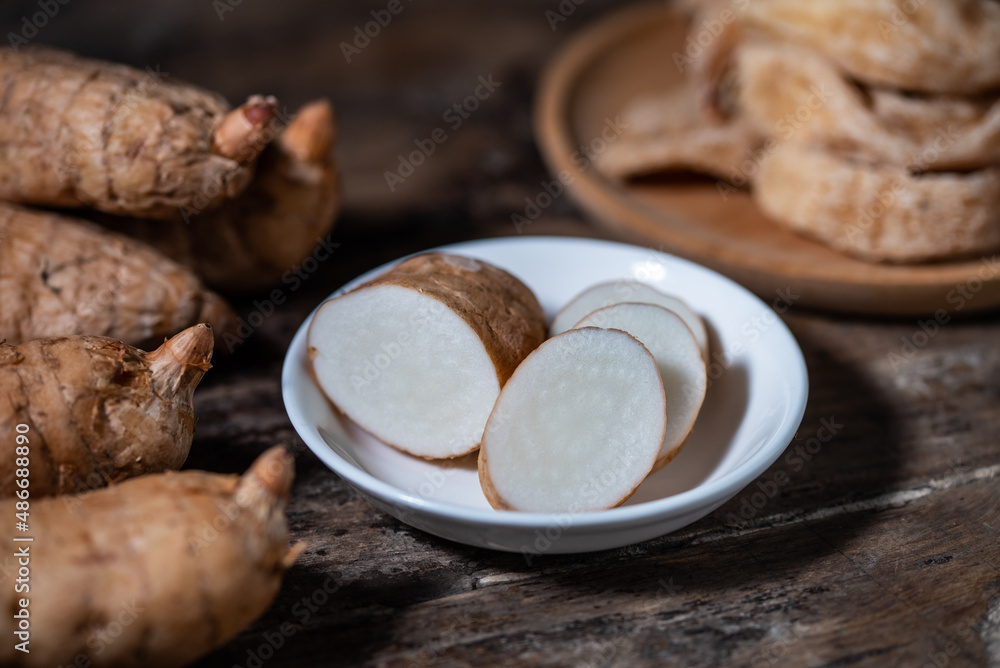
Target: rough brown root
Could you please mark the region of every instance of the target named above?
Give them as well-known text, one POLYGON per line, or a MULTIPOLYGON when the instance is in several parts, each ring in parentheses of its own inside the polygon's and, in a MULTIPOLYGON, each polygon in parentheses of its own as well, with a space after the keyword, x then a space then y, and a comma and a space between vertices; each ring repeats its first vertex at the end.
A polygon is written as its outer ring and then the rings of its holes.
POLYGON ((0 202, 0 338, 14 345, 33 339, 69 335, 107 336, 137 346, 158 345, 163 339, 199 322, 209 322, 219 338, 235 330, 236 316, 221 297, 205 289, 200 280, 189 270, 142 243, 83 221, 0 202))
POLYGON ((328 101, 320 100, 304 106, 276 140, 266 148, 261 156, 253 183, 244 194, 215 211, 192 217, 187 224, 163 225, 148 221, 105 217, 100 219, 101 224, 143 240, 179 262, 194 269, 211 287, 230 293, 248 292, 272 286, 304 259, 314 253, 320 262, 328 259, 333 248, 327 236, 334 222, 339 203, 338 180, 332 154, 336 131, 333 110, 328 101))
MULTIPOLYGON (((32 631, 30 655, 14 650, 12 641, 0 646, 0 664, 7 666, 52 666, 59 665, 179 667, 231 639, 267 609, 277 594, 284 573, 304 546, 288 546, 288 524, 284 514, 293 471, 292 457, 279 446, 264 453, 242 477, 191 471, 146 476, 88 494, 35 501, 31 507, 32 546, 31 568, 41 576, 31 582, 30 605, 32 631), (250 505, 241 504, 240 493, 249 487, 256 489, 250 505), (281 484, 277 490, 259 482, 264 469, 269 481, 281 484)), ((9 555, 24 543, 13 543, 14 501, 0 503, 0 546, 9 555)), ((14 611, 17 595, 12 587, 0 588, 0 608, 14 611)), ((5 614, 0 631, 12 639, 15 619, 5 614)))
MULTIPOLYGON (((193 391, 211 365, 212 344, 211 328, 203 324, 185 330, 150 354, 106 337, 78 336, 35 340, 16 346, 0 344, 0 429, 14 435, 17 425, 25 425, 30 443, 30 488, 32 497, 77 492, 143 474, 179 468, 187 457, 194 433, 193 391)), ((14 438, 0 442, 0 496, 11 496, 16 491, 14 438)))
MULTIPOLYGON (((248 119, 242 134, 255 147, 239 159, 212 149, 217 134, 230 108, 220 96, 171 79, 154 69, 141 70, 102 61, 86 59, 67 52, 41 47, 16 49, 0 49, 0 77, 4 82, 4 103, 0 108, 0 199, 51 206, 92 208, 115 214, 160 219, 173 219, 181 209, 200 212, 212 209, 243 191, 253 175, 253 159, 264 144, 257 136, 271 103, 269 99, 233 113, 248 119)), ((226 143, 226 149, 237 148, 245 142, 226 143)), ((241 137, 235 130, 225 136, 241 137)))

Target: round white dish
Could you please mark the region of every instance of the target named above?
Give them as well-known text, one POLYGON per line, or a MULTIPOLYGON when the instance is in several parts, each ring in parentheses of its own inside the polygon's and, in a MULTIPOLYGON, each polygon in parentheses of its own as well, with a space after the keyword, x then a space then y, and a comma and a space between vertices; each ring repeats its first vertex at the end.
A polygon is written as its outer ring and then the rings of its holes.
MULTIPOLYGON (((314 453, 374 505, 411 526, 448 539, 475 546, 528 554, 585 552, 619 547, 660 536, 692 523, 719 507, 767 469, 791 442, 804 413, 808 391, 807 371, 802 353, 792 334, 767 304, 736 283, 700 265, 646 248, 601 240, 549 237, 519 237, 466 242, 435 249, 488 261, 514 274, 534 290, 549 319, 574 295, 593 284, 622 279, 643 281, 684 300, 703 317, 710 332, 709 387, 700 416, 682 452, 666 467, 649 477, 623 506, 603 511, 568 515, 498 511, 490 508, 479 486, 475 455, 452 461, 432 462, 406 455, 368 435, 334 410, 311 377, 305 339, 312 315, 301 325, 287 352, 281 376, 285 407, 296 431, 314 453)), ((332 296, 350 289, 389 268, 395 261, 351 281, 332 296)), ((780 310, 790 296, 776 295, 774 306, 780 310)))

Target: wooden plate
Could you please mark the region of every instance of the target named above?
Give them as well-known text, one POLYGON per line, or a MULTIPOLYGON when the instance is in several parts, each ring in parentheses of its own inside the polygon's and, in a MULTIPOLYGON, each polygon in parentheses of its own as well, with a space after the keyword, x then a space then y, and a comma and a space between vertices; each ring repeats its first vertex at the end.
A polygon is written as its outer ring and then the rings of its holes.
POLYGON ((640 93, 666 90, 682 79, 671 55, 685 50, 686 28, 677 11, 661 4, 631 8, 606 17, 571 40, 553 60, 542 77, 535 109, 535 129, 540 149, 552 174, 561 176, 571 196, 594 220, 628 238, 696 261, 736 279, 770 303, 775 297, 791 295, 797 305, 854 313, 924 316, 939 310, 970 312, 996 308, 1000 303, 1000 265, 994 264, 994 255, 967 261, 903 266, 867 263, 838 253, 776 225, 763 216, 745 192, 732 193, 724 200, 713 180, 667 178, 620 184, 608 180, 581 158, 581 145, 600 151, 601 133, 629 101, 640 93))

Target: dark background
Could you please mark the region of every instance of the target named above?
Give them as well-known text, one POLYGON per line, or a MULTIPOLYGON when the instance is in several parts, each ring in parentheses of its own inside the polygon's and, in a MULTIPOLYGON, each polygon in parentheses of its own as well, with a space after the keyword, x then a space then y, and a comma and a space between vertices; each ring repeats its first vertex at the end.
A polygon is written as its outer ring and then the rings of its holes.
MULTIPOLYGON (((539 182, 544 175, 531 140, 530 103, 538 70, 561 41, 615 3, 587 0, 553 32, 543 12, 555 3, 401 1, 403 10, 348 64, 338 44, 355 40, 355 28, 372 20, 371 10, 385 10, 387 2, 338 3, 301 0, 244 0, 221 18, 212 2, 71 1, 30 41, 70 49, 86 55, 159 70, 225 95, 234 105, 254 93, 273 94, 291 110, 316 97, 328 97, 335 105, 342 129, 336 153, 343 170, 344 213, 341 228, 376 225, 393 228, 391 238, 424 227, 451 240, 475 235, 474 222, 488 218, 508 220, 511 212, 524 207, 519 186, 526 180, 539 182), (399 155, 440 125, 452 135, 435 156, 390 197, 382 172, 397 168, 399 155), (489 74, 503 83, 500 89, 453 134, 442 120, 443 112, 473 92, 479 76, 489 74)), ((40 11, 36 3, 20 2, 0 5, 3 32, 20 32, 22 17, 40 11)))

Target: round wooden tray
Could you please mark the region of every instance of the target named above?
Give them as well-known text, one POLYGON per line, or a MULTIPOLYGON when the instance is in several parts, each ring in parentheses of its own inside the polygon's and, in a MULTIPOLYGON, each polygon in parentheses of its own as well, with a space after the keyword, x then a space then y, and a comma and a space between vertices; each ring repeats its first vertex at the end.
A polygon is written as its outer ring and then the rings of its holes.
POLYGON ((923 316, 939 310, 972 312, 1000 306, 1000 268, 992 256, 965 261, 902 266, 868 263, 838 253, 776 225, 763 216, 746 192, 729 193, 725 200, 712 180, 666 178, 619 184, 606 179, 580 157, 580 147, 592 143, 630 100, 640 93, 665 90, 682 80, 671 55, 685 50, 686 28, 676 11, 663 4, 630 8, 608 16, 570 40, 543 73, 535 109, 535 130, 540 149, 552 174, 563 175, 571 195, 594 220, 629 239, 694 260, 737 280, 770 303, 776 296, 791 297, 797 305, 854 313, 923 316))

